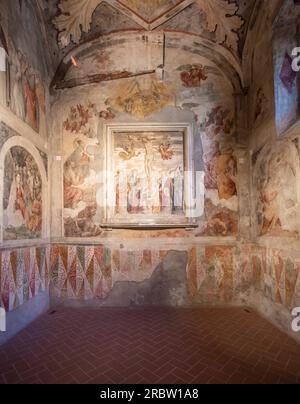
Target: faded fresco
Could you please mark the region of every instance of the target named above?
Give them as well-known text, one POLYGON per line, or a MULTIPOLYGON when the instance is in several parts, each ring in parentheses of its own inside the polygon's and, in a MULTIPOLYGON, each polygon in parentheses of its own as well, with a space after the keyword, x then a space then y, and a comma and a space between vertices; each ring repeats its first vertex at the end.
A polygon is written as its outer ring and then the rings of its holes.
POLYGON ((166 12, 180 2, 180 0, 146 0, 142 1, 136 0, 122 0, 121 3, 125 4, 128 8, 139 14, 141 16, 148 21, 153 20, 161 15, 166 12))
POLYGON ((266 120, 270 118, 270 104, 269 100, 266 96, 264 90, 260 87, 257 91, 255 95, 253 113, 253 126, 256 128, 263 124, 266 120))
POLYGON ((298 108, 299 102, 299 86, 297 76, 297 72, 293 70, 292 65, 293 57, 291 51, 298 46, 297 36, 298 34, 298 20, 300 13, 300 8, 296 1, 288 0, 284 4, 273 28, 273 48, 274 70, 275 103, 276 107, 276 120, 277 134, 280 136, 299 120, 299 112, 298 108))
POLYGON ((180 75, 181 80, 184 87, 192 88, 193 87, 200 87, 202 82, 207 80, 208 76, 207 78, 206 68, 204 67, 200 64, 195 64, 191 65, 186 65, 180 66, 177 70, 181 72, 180 75))
POLYGON ((101 219, 101 213, 98 208, 97 199, 98 191, 103 189, 103 178, 98 174, 101 170, 99 163, 103 161, 104 151, 100 146, 97 131, 98 125, 114 118, 115 116, 109 108, 101 108, 89 101, 87 103, 77 104, 69 108, 68 114, 63 123, 64 143, 65 155, 63 181, 64 193, 63 197, 64 203, 64 211, 63 215, 64 219, 65 235, 68 237, 94 237, 101 234, 101 230, 99 226, 101 219))
MULTIPOLYGON (((253 287, 256 292, 265 294, 272 302, 280 304, 289 309, 298 306, 300 301, 300 258, 291 256, 286 252, 277 248, 268 248, 246 244, 239 246, 192 246, 186 248, 187 256, 187 264, 184 270, 188 292, 188 299, 184 304, 231 304, 235 302, 241 302, 248 298, 253 287)), ((105 301, 109 296, 115 284, 123 281, 122 295, 129 296, 129 300, 136 305, 144 305, 142 293, 138 296, 131 292, 132 286, 150 279, 156 269, 167 256, 168 250, 150 247, 146 249, 134 249, 130 250, 110 249, 102 245, 79 247, 54 245, 51 250, 50 284, 51 295, 56 298, 83 300, 97 299, 100 303, 105 301), (67 266, 69 262, 71 269, 67 266)), ((177 296, 176 304, 180 305, 180 296, 177 296)))
POLYGON ((92 155, 88 152, 87 148, 88 142, 79 137, 73 141, 73 150, 64 163, 64 207, 65 229, 66 236, 88 236, 90 237, 99 235, 101 231, 99 227, 94 221, 95 216, 97 212, 97 207, 96 196, 100 181, 97 177, 96 173, 97 167, 97 163, 92 155))
POLYGON ((202 142, 204 151, 203 157, 205 168, 205 186, 206 190, 205 209, 206 223, 199 234, 213 236, 217 235, 228 236, 233 236, 237 234, 238 228, 238 211, 237 188, 237 161, 234 152, 235 147, 234 132, 234 122, 232 112, 219 106, 207 113, 207 116, 201 125, 202 135, 202 142))
POLYGON ((256 291, 262 293, 272 302, 281 305, 289 310, 299 306, 300 300, 300 263, 299 256, 292 252, 285 251, 279 248, 256 247, 253 251, 251 258, 253 270, 253 283, 256 291))
MULTIPOLYGON (((99 205, 99 197, 103 202, 105 186, 101 174, 106 151, 104 124, 123 122, 178 122, 178 112, 183 113, 188 110, 190 123, 194 128, 195 143, 197 143, 197 170, 205 173, 205 212, 199 221, 199 228, 187 235, 233 237, 238 234, 238 180, 236 150, 236 128, 231 84, 217 67, 207 59, 181 50, 167 49, 167 61, 161 80, 157 75, 152 73, 133 78, 118 79, 102 84, 103 92, 96 91, 98 87, 88 86, 64 91, 67 96, 57 103, 57 114, 62 121, 62 129, 64 164, 64 228, 66 237, 92 237, 101 235, 100 223, 104 220, 105 213, 99 205), (176 60, 176 65, 170 62, 176 60)), ((111 205, 115 207, 106 219, 109 223, 135 221, 139 224, 147 217, 168 217, 179 223, 182 219, 184 208, 182 201, 183 190, 178 193, 175 189, 182 188, 182 179, 184 168, 184 161, 179 139, 173 143, 174 136, 167 135, 153 141, 152 133, 147 136, 119 133, 115 138, 115 147, 110 154, 110 158, 114 160, 113 177, 114 184, 110 193, 111 205), (125 186, 122 173, 128 169, 130 173, 126 177, 125 186), (145 178, 139 182, 137 172, 145 178), (161 173, 168 173, 162 181, 161 173)), ((117 70, 113 57, 113 48, 108 48, 111 58, 111 71, 117 70)), ((186 237, 185 231, 174 231, 171 235, 178 237, 186 237)), ((134 52, 133 46, 130 42, 126 49, 134 52)), ((157 232, 155 236, 167 234, 157 232)))
POLYGON ((8 312, 16 309, 20 306, 36 296, 40 293, 47 291, 49 289, 50 275, 50 247, 34 247, 30 248, 18 249, 4 251, 0 252, 0 305, 8 312))
POLYGON ((131 221, 135 218, 137 222, 146 220, 150 218, 165 220, 167 224, 172 215, 184 215, 184 163, 183 140, 184 134, 180 132, 150 132, 128 133, 115 133, 113 141, 113 166, 115 201, 115 211, 114 219, 117 221, 122 219, 131 221))
POLYGON ((12 44, 10 55, 11 60, 10 62, 11 66, 10 77, 10 103, 12 111, 21 119, 23 120, 36 131, 39 132, 41 124, 42 122, 44 126, 46 112, 45 87, 39 75, 30 65, 26 56, 19 50, 16 51, 12 44))
POLYGON ((159 81, 155 78, 151 77, 146 77, 146 78, 131 80, 120 85, 117 90, 118 95, 107 100, 106 103, 118 112, 123 112, 138 118, 142 119, 155 113, 167 106, 174 104, 174 95, 170 89, 165 83, 159 81))
POLYGON ((298 219, 297 184, 299 180, 299 154, 297 146, 292 142, 286 142, 263 148, 257 155, 254 155, 254 164, 253 179, 256 197, 255 206, 258 230, 258 235, 285 236, 294 235, 298 234, 298 219))
POLYGON ((37 164, 31 155, 23 147, 15 146, 8 153, 5 158, 4 181, 4 196, 3 203, 4 215, 3 219, 4 227, 4 240, 30 239, 41 238, 42 234, 42 179, 37 164))

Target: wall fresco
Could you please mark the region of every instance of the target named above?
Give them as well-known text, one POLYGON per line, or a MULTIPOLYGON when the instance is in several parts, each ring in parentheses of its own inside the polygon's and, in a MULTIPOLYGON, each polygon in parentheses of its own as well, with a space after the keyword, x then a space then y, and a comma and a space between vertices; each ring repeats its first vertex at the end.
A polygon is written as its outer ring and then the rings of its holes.
POLYGON ((29 125, 36 131, 39 132, 41 126, 41 122, 43 122, 43 130, 45 125, 46 103, 46 90, 40 76, 30 65, 27 57, 19 50, 16 51, 13 45, 11 45, 10 50, 11 67, 10 76, 10 87, 11 91, 10 96, 11 100, 10 103, 12 111, 21 119, 25 121, 29 125))
POLYGON ((146 220, 162 218, 167 224, 172 215, 184 215, 184 175, 185 159, 183 147, 184 141, 184 132, 150 132, 133 132, 115 133, 112 140, 114 145, 113 155, 114 185, 115 205, 114 220, 132 220, 135 215, 137 220, 145 220, 139 216, 143 215, 146 220))
POLYGON ((26 248, 0 252, 0 299, 1 307, 4 307, 6 311, 11 311, 16 309, 23 304, 40 293, 48 290, 50 278, 50 247, 33 247, 31 248, 26 248))
POLYGON ((297 183, 299 180, 299 154, 296 145, 292 142, 287 142, 283 144, 268 145, 260 151, 254 162, 253 177, 254 186, 256 191, 255 196, 256 196, 255 203, 258 235, 286 236, 292 236, 298 234, 298 217, 297 208, 298 204, 297 189, 297 183))
POLYGON ((28 239, 41 238, 42 232, 42 215, 43 211, 42 190, 42 179, 37 165, 33 157, 22 147, 16 146, 9 150, 5 158, 4 179, 3 207, 4 211, 3 221, 4 225, 4 232, 3 236, 4 240, 28 239))
POLYGON ((289 0, 284 3, 273 28, 273 48, 274 70, 275 103, 276 109, 276 120, 277 134, 281 136, 294 124, 299 120, 299 113, 298 109, 299 99, 297 72, 292 69, 292 64, 293 58, 291 53, 293 49, 298 46, 297 39, 297 19, 300 13, 299 3, 289 0), (286 20, 284 24, 282 22, 286 20))
MULTIPOLYGON (((107 298, 111 302, 110 294, 116 284, 118 284, 118 296, 114 290, 114 305, 123 302, 123 296, 130 293, 130 285, 143 282, 151 278, 163 262, 168 258, 170 272, 176 263, 172 262, 172 254, 165 249, 154 248, 140 249, 110 249, 102 245, 97 247, 77 246, 64 246, 56 245, 51 248, 51 295, 56 298, 62 299, 61 302, 69 300, 86 301, 95 300, 104 305, 107 298)), ((188 302, 186 299, 184 287, 182 291, 182 300, 178 294, 175 301, 183 304, 208 304, 231 303, 239 300, 243 294, 248 293, 252 283, 253 276, 250 253, 252 250, 251 246, 242 246, 238 249, 234 246, 221 246, 186 247, 188 265, 182 263, 186 279, 182 283, 186 282, 188 294, 188 302)), ((132 297, 136 304, 143 304, 144 300, 141 287, 138 302, 133 295, 132 297)), ((145 294, 149 290, 145 288, 145 294)))
POLYGON ((237 161, 234 152, 235 148, 234 131, 234 122, 231 111, 218 106, 212 109, 201 124, 203 151, 203 157, 205 168, 205 185, 206 191, 205 210, 206 222, 199 235, 207 235, 211 236, 216 235, 229 236, 233 236, 237 234, 238 222, 237 183, 237 161))
POLYGON ((96 199, 97 191, 101 181, 97 177, 96 173, 97 167, 97 161, 94 160, 94 156, 88 152, 87 147, 93 144, 84 137, 78 137, 73 142, 73 148, 72 152, 67 158, 64 164, 64 208, 65 230, 66 236, 75 236, 90 237, 99 235, 101 231, 98 224, 93 221, 97 212, 97 203, 96 199))
POLYGON ((180 0, 147 0, 142 2, 138 0, 122 0, 121 3, 126 5, 130 9, 137 13, 141 16, 147 21, 151 21, 160 16, 167 11, 180 2, 180 0))
MULTIPOLYGON (((194 233, 198 236, 236 236, 238 231, 238 180, 236 151, 236 120, 234 114, 234 100, 232 96, 232 85, 214 63, 191 52, 171 48, 166 50, 166 63, 159 79, 157 74, 149 73, 135 78, 114 80, 102 84, 103 90, 100 94, 96 87, 91 85, 76 89, 65 90, 56 102, 56 111, 57 121, 62 121, 62 133, 64 164, 64 232, 67 237, 95 237, 101 233, 100 224, 105 219, 104 210, 97 203, 97 197, 103 198, 104 184, 101 174, 105 158, 106 142, 105 123, 132 122, 176 122, 180 112, 183 117, 187 110, 190 115, 188 119, 194 131, 195 142, 198 146, 194 148, 197 171, 205 171, 205 214, 201 219, 200 228, 194 233)), ((120 145, 117 154, 123 166, 136 163, 142 156, 130 140, 120 145)), ((159 153, 155 153, 164 164, 172 164, 174 156, 171 142, 165 141, 158 145, 159 153)), ((118 69, 114 56, 114 49, 110 46, 104 49, 110 56, 107 67, 114 72, 118 69)), ((131 41, 122 47, 134 57, 135 49, 131 41)), ((115 188, 116 194, 115 201, 117 206, 120 196, 120 189, 115 188)), ((117 55, 121 46, 118 41, 117 55)), ((158 192, 157 202, 161 198, 158 192)), ((114 178, 117 182, 117 172, 114 178)))
POLYGON ((111 107, 117 111, 126 113, 137 118, 144 118, 160 110, 168 105, 174 104, 174 95, 171 90, 167 87, 165 83, 161 82, 154 78, 136 79, 120 85, 117 91, 118 95, 107 100, 106 103, 111 107))
POLYGON ((300 300, 300 263, 298 255, 293 251, 287 251, 277 248, 256 247, 252 256, 252 261, 254 277, 254 286, 256 291, 261 293, 272 302, 280 305, 289 310, 299 306, 300 300))

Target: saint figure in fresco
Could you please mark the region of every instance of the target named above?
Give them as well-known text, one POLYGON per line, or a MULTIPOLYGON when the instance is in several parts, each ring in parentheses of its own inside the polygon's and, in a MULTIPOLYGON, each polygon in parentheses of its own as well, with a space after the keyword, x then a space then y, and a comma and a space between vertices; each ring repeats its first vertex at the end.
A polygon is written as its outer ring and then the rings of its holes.
POLYGON ((178 167, 175 173, 173 182, 174 184, 174 209, 182 209, 183 207, 183 193, 184 179, 181 167, 178 167))
POLYGON ((79 202, 83 201, 83 192, 78 186, 83 184, 84 178, 81 173, 76 170, 76 166, 74 161, 68 159, 65 164, 64 169, 64 207, 66 208, 75 209, 79 202))
POLYGON ((267 188, 266 192, 262 193, 261 198, 261 200, 263 204, 263 218, 262 229, 261 231, 262 235, 266 234, 271 230, 276 227, 282 228, 281 227, 281 222, 279 216, 278 205, 277 201, 278 193, 277 191, 268 191, 268 189, 267 188))
POLYGON ((15 209, 16 211, 20 211, 22 215, 24 221, 27 223, 29 219, 29 215, 26 204, 26 195, 24 190, 20 173, 16 173, 16 190, 15 209))
POLYGON ((133 171, 128 178, 128 182, 127 201, 127 209, 128 213, 141 213, 142 209, 141 203, 142 193, 141 181, 140 180, 137 176, 137 172, 133 171))
POLYGON ((36 93, 36 85, 35 81, 36 79, 34 74, 30 72, 27 66, 22 76, 23 95, 24 95, 26 115, 26 119, 30 125, 34 130, 38 131, 39 127, 38 122, 38 113, 39 109, 38 105, 38 101, 36 93))

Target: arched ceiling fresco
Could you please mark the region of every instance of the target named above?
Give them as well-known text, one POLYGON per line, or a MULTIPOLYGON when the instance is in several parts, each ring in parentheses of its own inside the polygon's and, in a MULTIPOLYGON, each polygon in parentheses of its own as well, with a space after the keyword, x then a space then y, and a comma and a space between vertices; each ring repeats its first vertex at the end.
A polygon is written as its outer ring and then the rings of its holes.
POLYGON ((150 23, 155 20, 159 17, 166 14, 173 8, 184 2, 183 0, 147 0, 143 1, 137 0, 120 0, 119 3, 123 5, 138 15, 146 21, 150 23))
POLYGON ((193 33, 222 45, 226 47, 238 57, 241 57, 243 45, 252 13, 255 5, 260 0, 238 0, 234 1, 222 0, 58 0, 35 0, 40 11, 40 17, 44 20, 47 38, 55 69, 66 54, 73 48, 79 44, 107 33, 132 30, 151 31, 155 30, 174 31, 193 33))

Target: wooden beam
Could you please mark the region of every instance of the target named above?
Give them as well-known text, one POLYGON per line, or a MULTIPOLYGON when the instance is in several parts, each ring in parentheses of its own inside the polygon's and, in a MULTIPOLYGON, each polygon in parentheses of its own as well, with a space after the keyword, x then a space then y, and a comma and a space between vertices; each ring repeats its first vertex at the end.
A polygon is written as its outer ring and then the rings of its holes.
POLYGON ((148 70, 150 71, 136 72, 136 73, 124 71, 122 72, 115 72, 104 74, 99 74, 91 75, 80 78, 76 78, 68 80, 63 80, 55 83, 54 88, 57 89, 61 89, 72 88, 80 86, 109 81, 118 80, 120 79, 136 77, 144 75, 154 74, 157 71, 153 70, 148 70))

